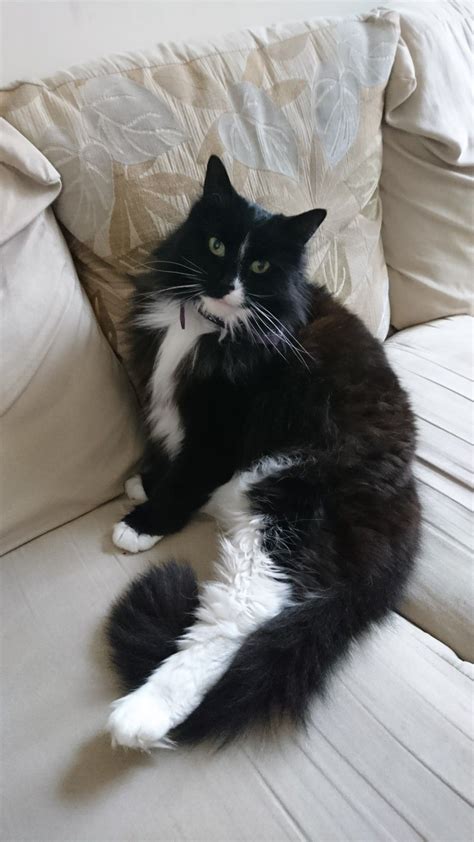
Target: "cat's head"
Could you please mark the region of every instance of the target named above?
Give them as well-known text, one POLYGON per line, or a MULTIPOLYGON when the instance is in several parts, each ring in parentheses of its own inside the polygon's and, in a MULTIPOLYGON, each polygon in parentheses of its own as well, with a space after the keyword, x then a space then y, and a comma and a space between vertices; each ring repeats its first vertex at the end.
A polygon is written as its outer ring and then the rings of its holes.
POLYGON ((249 316, 254 329, 264 333, 271 329, 272 319, 282 322, 286 327, 294 328, 305 319, 308 299, 307 285, 304 276, 304 258, 306 244, 327 215, 324 209, 311 210, 296 216, 273 214, 250 202, 236 192, 220 159, 212 155, 208 164, 202 197, 194 204, 187 219, 155 254, 157 272, 163 269, 162 280, 181 302, 191 298, 202 314, 226 325, 249 324, 249 316), (159 260, 173 260, 177 265, 167 264, 159 260))

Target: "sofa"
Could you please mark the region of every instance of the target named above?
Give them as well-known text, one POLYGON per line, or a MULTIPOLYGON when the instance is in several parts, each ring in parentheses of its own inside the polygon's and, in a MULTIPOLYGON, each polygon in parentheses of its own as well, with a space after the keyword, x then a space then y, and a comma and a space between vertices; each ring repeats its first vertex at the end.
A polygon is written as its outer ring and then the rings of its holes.
POLYGON ((2 839, 6 842, 116 842, 153 840, 207 842, 315 840, 468 842, 472 837, 473 463, 472 168, 474 164, 467 6, 453 1, 337 22, 304 22, 233 35, 204 45, 160 45, 156 56, 118 56, 43 80, 15 83, 1 91, 0 178, 3 211, 0 226, 1 352, 1 595, 2 671, 1 694, 2 839), (337 30, 347 89, 360 97, 360 116, 334 137, 328 121, 318 160, 327 166, 317 188, 328 195, 334 228, 311 247, 311 279, 324 283, 358 312, 385 344, 387 355, 410 395, 418 426, 417 475, 423 509, 423 545, 414 575, 401 610, 356 646, 332 681, 327 697, 314 703, 307 731, 284 730, 272 741, 248 738, 217 752, 206 746, 144 754, 112 749, 103 725, 118 688, 106 651, 102 625, 113 600, 146 565, 173 558, 191 560, 202 579, 209 576, 216 551, 215 525, 201 514, 186 528, 145 553, 126 555, 113 546, 110 533, 129 505, 121 490, 139 462, 144 442, 137 395, 127 368, 127 349, 121 326, 127 295, 127 272, 141 265, 154 237, 162 236, 184 214, 198 188, 203 165, 191 142, 165 153, 150 170, 151 151, 118 145, 97 103, 97 79, 126 77, 125 93, 134 85, 167 87, 161 117, 178 137, 173 101, 193 126, 205 151, 228 154, 229 127, 251 130, 248 104, 215 118, 223 85, 222 67, 233 74, 232 56, 238 56, 241 84, 261 85, 260 106, 286 138, 298 134, 301 182, 297 190, 291 154, 271 165, 261 146, 252 164, 237 145, 232 173, 245 193, 282 209, 311 201, 314 155, 301 152, 310 107, 321 127, 335 75, 323 52, 337 30), (80 96, 93 140, 82 137, 84 125, 75 124, 80 96), (85 152, 78 158, 65 140, 76 128, 85 152), (155 184, 161 185, 145 220, 140 214, 155 184), (115 205, 109 207, 109 154, 115 205), (306 100, 306 67, 315 85, 306 100))

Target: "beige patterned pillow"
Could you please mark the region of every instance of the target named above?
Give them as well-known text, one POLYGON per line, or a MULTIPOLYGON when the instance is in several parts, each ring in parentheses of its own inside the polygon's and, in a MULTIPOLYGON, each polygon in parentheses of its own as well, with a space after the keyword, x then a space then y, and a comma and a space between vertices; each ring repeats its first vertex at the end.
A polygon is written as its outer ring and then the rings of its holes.
POLYGON ((378 188, 382 154, 380 129, 386 83, 390 74, 399 36, 399 16, 389 12, 349 19, 287 24, 233 35, 199 46, 169 44, 157 47, 153 52, 122 55, 60 73, 42 83, 24 83, 2 93, 2 114, 41 149, 63 176, 63 190, 56 203, 56 213, 64 228, 81 277, 102 326, 113 347, 123 354, 121 323, 132 284, 126 275, 145 265, 150 251, 184 218, 200 190, 210 153, 221 155, 238 191, 273 211, 296 213, 316 206, 328 208, 328 217, 310 245, 310 277, 325 284, 362 317, 376 335, 384 339, 389 323, 388 282, 380 236, 381 216, 378 188))

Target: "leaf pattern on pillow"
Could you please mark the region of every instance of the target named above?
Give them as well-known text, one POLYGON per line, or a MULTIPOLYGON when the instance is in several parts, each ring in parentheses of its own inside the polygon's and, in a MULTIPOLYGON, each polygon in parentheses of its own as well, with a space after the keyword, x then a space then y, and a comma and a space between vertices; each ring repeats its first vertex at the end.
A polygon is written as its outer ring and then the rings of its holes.
POLYGON ((368 155, 353 172, 346 177, 345 183, 355 198, 361 211, 369 204, 378 189, 382 163, 382 152, 380 147, 380 143, 376 143, 368 155))
POLYGON ((57 128, 52 128, 45 133, 41 140, 41 146, 46 156, 54 165, 62 176, 63 188, 57 200, 57 211, 62 222, 79 240, 93 242, 99 232, 108 225, 112 211, 114 200, 114 192, 112 160, 106 145, 93 141, 82 144, 72 137, 64 130, 57 128))
POLYGON ((266 66, 265 61, 265 56, 262 50, 258 49, 250 52, 248 56, 244 71, 242 78, 242 81, 247 81, 259 87, 261 86, 264 78, 266 66))
POLYGON ((95 289, 90 298, 95 315, 101 326, 106 338, 112 347, 117 347, 117 333, 113 322, 104 303, 102 295, 99 289, 95 289))
POLYGON ((163 99, 130 79, 118 75, 88 80, 81 89, 84 106, 80 111, 86 129, 90 135, 103 143, 108 149, 113 159, 123 164, 132 164, 158 157, 186 140, 187 134, 178 122, 176 114, 172 111, 163 99))
POLYGON ((380 237, 381 215, 378 186, 381 163, 381 122, 384 86, 392 65, 399 36, 399 20, 389 11, 363 19, 286 24, 266 32, 261 30, 203 48, 190 45, 157 47, 149 54, 129 54, 55 76, 39 85, 26 84, 0 94, 0 105, 8 119, 50 158, 61 174, 64 187, 55 206, 83 280, 106 334, 116 350, 123 351, 122 322, 131 285, 125 271, 137 271, 146 264, 149 253, 186 214, 201 191, 206 164, 212 153, 223 158, 236 189, 273 212, 298 213, 316 206, 328 208, 327 219, 310 242, 308 253, 309 277, 326 285, 354 308, 383 337, 388 317, 386 281, 380 237))
POLYGON ((307 31, 297 35, 274 43, 269 45, 265 48, 266 53, 272 60, 280 62, 294 59, 300 55, 307 45, 310 33, 307 31))
MULTIPOLYGON (((201 182, 187 175, 178 173, 168 173, 159 171, 147 173, 149 184, 153 186, 154 191, 162 195, 175 196, 186 196, 193 201, 199 196, 202 190, 202 186, 201 182)), ((141 181, 141 185, 146 187, 146 182, 141 181)))
POLYGON ((316 71, 313 83, 313 112, 314 126, 327 157, 329 164, 334 167, 346 154, 352 145, 357 134, 359 123, 359 84, 357 78, 351 70, 340 69, 334 65, 322 64, 316 71))
POLYGON ((318 276, 332 293, 338 297, 343 298, 347 298, 351 290, 351 278, 344 245, 342 241, 335 237, 330 240, 328 248, 324 259, 318 270, 318 276))
POLYGON ((265 90, 277 107, 282 107, 296 100, 302 92, 307 86, 308 83, 303 79, 289 79, 274 84, 269 88, 265 90))
POLYGON ((173 65, 159 68, 153 72, 153 78, 163 89, 177 99, 189 105, 199 108, 221 109, 229 106, 225 88, 214 78, 206 73, 197 65, 192 66, 186 65, 173 65))
POLYGON ((218 125, 219 123, 219 118, 217 118, 208 129, 203 138, 197 151, 196 159, 196 163, 202 166, 206 166, 211 154, 223 155, 224 151, 224 146, 220 138, 218 125))
POLYGON ((154 174, 147 175, 138 180, 131 178, 121 172, 116 172, 115 191, 116 196, 110 229, 111 249, 113 254, 120 256, 129 252, 144 242, 152 243, 160 237, 165 236, 168 231, 182 220, 182 215, 174 205, 162 198, 159 194, 159 178, 155 178, 154 174))
POLYGON ((396 44, 387 31, 374 26, 370 22, 344 21, 335 28, 336 53, 332 62, 324 62, 316 69, 313 82, 313 111, 314 127, 320 139, 329 163, 333 168, 347 154, 357 135, 360 116, 360 86, 368 87, 384 84, 387 80, 394 59, 396 44))
POLYGON ((237 191, 244 194, 246 185, 248 179, 249 169, 243 164, 238 160, 235 159, 232 163, 232 168, 231 179, 234 186, 237 191))
POLYGON ((231 156, 247 166, 256 169, 270 170, 296 179, 298 174, 298 149, 295 135, 288 121, 281 110, 277 108, 266 93, 249 82, 243 82, 230 86, 229 93, 235 112, 222 115, 218 123, 218 129, 221 141, 231 156))
MULTIPOLYGON (((24 84, 15 91, 15 97, 12 106, 10 106, 12 113, 22 108, 30 103, 42 94, 42 88, 37 84, 25 82, 24 84)), ((12 91, 8 89, 0 90, 0 108, 3 114, 4 107, 8 105, 11 98, 12 91)))
POLYGON ((388 37, 388 33, 368 24, 364 25, 353 21, 345 21, 337 26, 338 48, 342 63, 351 68, 362 86, 373 86, 383 84, 387 81, 393 61, 395 49, 392 39, 388 37))

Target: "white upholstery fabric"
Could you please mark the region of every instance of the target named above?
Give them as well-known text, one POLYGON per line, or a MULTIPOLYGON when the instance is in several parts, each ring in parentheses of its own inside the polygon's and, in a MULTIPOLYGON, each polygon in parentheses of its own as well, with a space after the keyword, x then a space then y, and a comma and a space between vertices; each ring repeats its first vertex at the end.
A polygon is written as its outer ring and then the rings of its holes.
POLYGON ((449 645, 462 657, 474 660, 473 609, 473 551, 474 547, 473 486, 474 453, 473 366, 474 318, 467 316, 455 316, 405 330, 391 338, 386 344, 388 356, 409 392, 417 418, 419 436, 417 470, 424 513, 423 551, 404 611, 407 617, 449 645))
POLYGON ((0 554, 120 494, 124 478, 140 456, 141 440, 134 397, 125 375, 103 337, 79 282, 67 247, 49 204, 61 188, 59 175, 36 148, 11 127, 0 133, 0 189, 4 213, 0 225, 0 294, 1 300, 0 385, 0 554))
POLYGON ((474 155, 474 119, 472 40, 472 4, 449 0, 451 2, 401 3, 401 42, 386 97, 386 122, 383 133, 384 146, 381 191, 383 210, 383 241, 390 282, 391 322, 399 328, 455 314, 472 313, 474 253, 473 227, 474 155))
POLYGON ((176 557, 195 561, 202 572, 214 553, 210 524, 198 524, 137 558, 122 555, 110 545, 110 528, 120 515, 124 504, 116 500, 6 555, 1 568, 3 652, 2 713, 5 804, 4 839, 26 842, 77 840, 83 842, 192 840, 202 842, 316 840, 367 842, 426 840, 469 842, 472 831, 470 807, 471 755, 469 738, 471 723, 469 666, 456 658, 450 649, 398 617, 363 644, 333 682, 329 699, 314 706, 313 723, 307 733, 281 735, 280 740, 264 748, 252 739, 214 755, 205 750, 160 751, 150 756, 111 750, 107 737, 101 733, 110 702, 118 692, 107 665, 101 627, 110 603, 130 578, 146 567, 149 559, 176 557))

